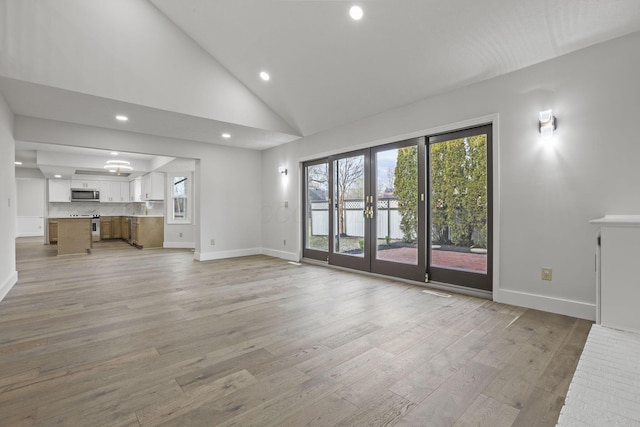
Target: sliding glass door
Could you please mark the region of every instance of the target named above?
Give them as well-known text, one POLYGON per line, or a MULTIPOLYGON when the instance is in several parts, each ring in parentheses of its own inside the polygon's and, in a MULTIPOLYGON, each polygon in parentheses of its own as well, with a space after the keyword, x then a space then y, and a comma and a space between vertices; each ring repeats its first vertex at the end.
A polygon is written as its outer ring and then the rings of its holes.
POLYGON ((370 200, 372 211, 372 231, 371 246, 372 260, 371 271, 377 273, 421 281, 425 280, 425 231, 426 227, 424 206, 425 184, 424 169, 424 138, 418 138, 371 149, 372 164, 371 181, 373 186, 370 200))
POLYGON ((330 162, 332 182, 332 190, 331 194, 333 205, 331 221, 330 225, 332 242, 329 257, 330 264, 362 270, 370 270, 370 249, 368 243, 371 237, 369 209, 370 180, 368 178, 370 171, 369 158, 370 160, 369 149, 344 155, 331 157, 330 162))
POLYGON ((491 236, 492 232, 491 209, 491 125, 444 134, 413 139, 329 157, 304 164, 304 257, 328 261, 329 264, 419 281, 430 280, 487 290, 491 290, 491 236))
POLYGON ((429 270, 430 280, 486 290, 491 290, 492 229, 490 156, 491 144, 491 125, 429 137, 429 157, 430 195, 429 220, 431 233, 429 253, 429 270))

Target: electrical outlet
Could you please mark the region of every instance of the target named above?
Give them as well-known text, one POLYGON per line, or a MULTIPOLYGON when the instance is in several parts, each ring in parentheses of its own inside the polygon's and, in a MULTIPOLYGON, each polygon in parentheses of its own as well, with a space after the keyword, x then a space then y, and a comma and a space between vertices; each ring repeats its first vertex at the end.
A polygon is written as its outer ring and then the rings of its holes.
POLYGON ((179 237, 183 237, 183 233, 181 231, 179 234, 179 237))
POLYGON ((284 208, 288 208, 289 206, 288 200, 287 202, 285 199, 284 204, 284 208))
POLYGON ((215 245, 215 239, 211 239, 210 241, 210 245, 213 246, 215 245))
POLYGON ((542 268, 541 271, 541 279, 545 281, 552 281, 552 269, 550 268, 542 268))
POLYGON ((283 245, 286 246, 286 242, 287 244, 286 240, 287 239, 283 240, 283 245))

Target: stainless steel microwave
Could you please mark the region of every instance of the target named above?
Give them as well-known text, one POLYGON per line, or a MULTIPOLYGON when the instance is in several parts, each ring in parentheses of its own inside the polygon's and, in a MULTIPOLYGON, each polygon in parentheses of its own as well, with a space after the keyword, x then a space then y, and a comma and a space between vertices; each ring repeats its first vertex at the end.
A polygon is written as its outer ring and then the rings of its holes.
POLYGON ((99 191, 97 190, 73 189, 71 189, 71 201, 99 201, 100 199, 99 191))

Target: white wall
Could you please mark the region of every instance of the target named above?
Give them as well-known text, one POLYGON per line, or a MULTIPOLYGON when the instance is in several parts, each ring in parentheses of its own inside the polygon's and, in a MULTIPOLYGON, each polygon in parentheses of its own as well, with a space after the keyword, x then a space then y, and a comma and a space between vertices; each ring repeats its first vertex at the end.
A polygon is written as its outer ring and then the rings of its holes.
POLYGON ((17 274, 15 258, 16 212, 16 186, 14 161, 15 157, 15 142, 13 135, 14 118, 3 96, 0 93, 0 183, 0 221, 1 225, 0 230, 0 301, 17 281, 17 274))
POLYGON ((196 189, 195 224, 195 256, 198 261, 237 256, 261 253, 261 230, 260 217, 261 197, 259 184, 261 177, 261 153, 256 151, 147 135, 20 116, 16 116, 14 135, 18 140, 134 152, 198 159, 195 174, 196 189), (211 245, 211 239, 215 239, 215 245, 211 245))
POLYGON ((29 236, 44 236, 44 225, 46 190, 46 182, 44 178, 34 179, 16 178, 16 199, 17 213, 16 234, 18 237, 29 236))
POLYGON ((598 45, 497 78, 425 100, 263 152, 263 245, 266 252, 285 251, 288 258, 300 255, 300 175, 297 166, 301 160, 402 139, 409 135, 425 134, 455 127, 457 123, 494 114, 498 115, 495 131, 499 150, 499 176, 496 183, 501 202, 498 211, 499 249, 498 282, 494 282, 494 300, 587 318, 595 319, 595 275, 594 271, 595 229, 587 221, 606 214, 640 213, 639 167, 640 151, 637 123, 640 112, 640 56, 635 54, 640 48, 640 32, 598 45), (551 107, 558 119, 558 129, 551 146, 544 145, 537 131, 537 112, 551 107), (553 282, 539 280, 542 266, 553 268, 553 282), (276 170, 279 164, 287 165, 289 172, 285 186, 276 170), (285 198, 297 209, 283 210, 278 204, 285 198), (294 245, 283 249, 282 239, 295 237, 294 245))

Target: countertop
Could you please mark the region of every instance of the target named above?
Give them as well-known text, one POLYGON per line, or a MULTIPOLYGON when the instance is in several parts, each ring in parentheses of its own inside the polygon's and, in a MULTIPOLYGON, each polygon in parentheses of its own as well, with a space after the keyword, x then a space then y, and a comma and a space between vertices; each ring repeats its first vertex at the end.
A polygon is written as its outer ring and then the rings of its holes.
MULTIPOLYGON (((146 217, 151 218, 155 218, 159 217, 163 219, 164 215, 129 215, 123 214, 121 215, 102 215, 100 216, 109 217, 139 217, 143 218, 146 217)), ((93 218, 92 214, 91 216, 66 216, 59 215, 55 216, 48 216, 47 219, 91 219, 93 218)))
POLYGON ((47 219, 91 219, 94 217, 90 216, 62 216, 58 215, 60 216, 48 216, 47 219))
POLYGON ((604 217, 590 221, 591 224, 624 227, 636 227, 640 226, 640 215, 605 215, 604 217))

